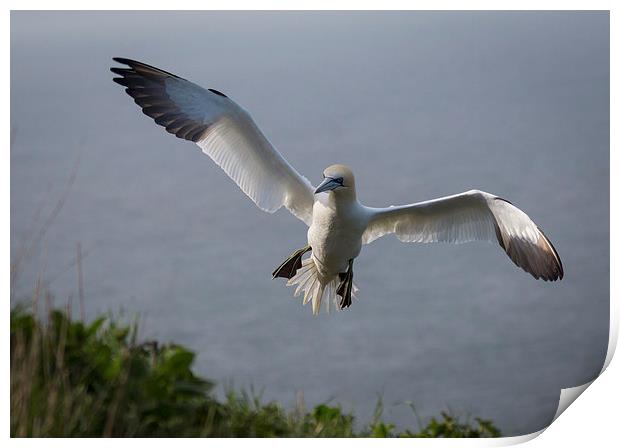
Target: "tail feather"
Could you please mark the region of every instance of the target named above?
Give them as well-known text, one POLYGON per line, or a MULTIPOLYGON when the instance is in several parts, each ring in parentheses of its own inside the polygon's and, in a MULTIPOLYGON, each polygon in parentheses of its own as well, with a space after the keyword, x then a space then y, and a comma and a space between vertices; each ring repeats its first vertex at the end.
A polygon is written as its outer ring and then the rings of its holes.
MULTIPOLYGON (((298 297, 303 291, 303 306, 312 301, 312 310, 314 315, 318 315, 320 311, 323 300, 325 298, 327 311, 329 314, 332 302, 338 310, 338 298, 336 292, 339 281, 338 275, 331 278, 322 278, 319 274, 313 259, 311 257, 303 260, 301 268, 299 268, 295 276, 287 282, 287 286, 291 286, 298 285, 294 293, 294 297, 298 297)), ((353 293, 359 291, 357 287, 353 284, 353 293)))
POLYGON ((315 277, 311 277, 306 288, 305 290, 304 288, 304 294, 303 305, 305 305, 312 300, 313 300, 314 291, 316 286, 319 280, 315 277))
POLYGON ((307 265, 301 267, 297 274, 297 275, 287 282, 287 286, 293 285, 292 279, 296 278, 295 283, 298 285, 293 296, 297 297, 309 284, 313 279, 313 273, 311 269, 307 265))
POLYGON ((318 315, 320 310, 321 303, 324 290, 323 286, 318 279, 314 283, 311 294, 313 315, 318 315))

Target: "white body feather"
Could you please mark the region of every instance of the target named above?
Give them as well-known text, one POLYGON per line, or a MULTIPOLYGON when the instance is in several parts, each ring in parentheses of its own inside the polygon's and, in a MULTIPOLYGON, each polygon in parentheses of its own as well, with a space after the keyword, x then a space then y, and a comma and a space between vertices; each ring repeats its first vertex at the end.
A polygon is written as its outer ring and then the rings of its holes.
MULTIPOLYGON (((304 264, 295 277, 288 282, 289 285, 298 285, 295 296, 304 290, 304 304, 312 301, 313 314, 318 314, 321 308, 321 304, 324 298, 328 305, 337 301, 336 290, 340 280, 338 275, 347 271, 349 260, 353 260, 360 254, 362 245, 362 237, 369 217, 367 209, 356 201, 339 201, 334 192, 316 194, 312 215, 312 222, 307 233, 308 244, 313 248, 309 259, 304 260, 304 264)), ((358 291, 355 284, 352 292, 358 291)))
POLYGON ((368 219, 367 209, 356 201, 346 202, 340 202, 336 200, 335 193, 318 193, 313 208, 312 223, 307 233, 308 243, 312 248, 312 257, 317 264, 317 268, 320 274, 327 277, 346 272, 349 260, 356 258, 360 253, 362 245, 362 239, 368 219))

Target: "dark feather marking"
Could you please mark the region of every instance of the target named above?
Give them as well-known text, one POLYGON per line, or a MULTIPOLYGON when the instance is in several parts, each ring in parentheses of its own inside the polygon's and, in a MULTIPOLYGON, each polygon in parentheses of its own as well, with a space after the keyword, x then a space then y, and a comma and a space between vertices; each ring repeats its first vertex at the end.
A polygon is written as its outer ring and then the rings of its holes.
MULTIPOLYGON (((193 120, 183 113, 166 92, 166 79, 171 78, 182 80, 185 79, 150 65, 126 58, 113 58, 113 60, 130 67, 114 67, 110 69, 114 74, 122 76, 113 78, 114 82, 126 87, 125 92, 132 97, 137 105, 141 107, 144 114, 154 119, 157 124, 165 127, 168 132, 173 134, 180 138, 195 142, 200 141, 208 130, 211 124, 193 120)), ((214 89, 208 89, 213 93, 223 97, 228 96, 214 89)))
POLYGON ((159 117, 165 120, 166 120, 166 126, 173 126, 176 124, 191 122, 184 114, 175 111, 173 112, 167 113, 159 117))
POLYGON ((131 85, 131 81, 127 78, 113 78, 113 81, 123 86, 128 87, 131 85))
POLYGON ((175 134, 176 136, 180 138, 187 139, 187 137, 186 137, 191 131, 195 129, 196 125, 193 123, 189 123, 191 124, 187 124, 179 129, 175 134))
POLYGON ((171 103, 170 99, 168 97, 165 93, 161 88, 143 87, 142 88, 138 87, 133 87, 125 90, 131 96, 135 98, 140 97, 147 97, 164 101, 171 103))
POLYGON ((156 114, 156 115, 160 115, 170 113, 174 113, 175 111, 171 105, 167 104, 159 104, 161 105, 156 105, 145 107, 143 108, 143 112, 151 117, 156 114))
POLYGON ((546 281, 554 281, 563 278, 563 268, 559 259, 539 245, 523 239, 517 238, 512 238, 506 252, 513 262, 537 279, 541 278, 546 281), (528 257, 528 254, 533 254, 534 257, 528 257), (537 262, 540 258, 543 265, 537 262))
POLYGON ((539 231, 553 252, 554 255, 558 263, 558 271, 559 279, 562 279, 564 275, 563 265, 558 253, 557 252, 554 246, 551 241, 550 241, 542 230, 537 226, 538 231, 539 231))
POLYGON ((155 117, 155 122, 160 125, 164 126, 168 126, 169 125, 177 119, 181 117, 184 117, 184 115, 178 112, 175 111, 173 112, 166 113, 156 118, 155 117))
MULTIPOLYGON (((560 258, 552 243, 540 228, 536 227, 543 240, 548 246, 551 253, 544 248, 535 243, 516 237, 511 238, 508 242, 508 247, 505 246, 503 235, 496 219, 493 214, 496 236, 499 244, 513 262, 527 272, 537 279, 541 278, 545 281, 555 281, 563 278, 564 274, 563 266, 560 258), (542 266, 534 261, 530 261, 527 254, 534 254, 535 259, 541 257, 544 261, 542 266), (553 260, 548 259, 550 254, 553 260)), ((514 206, 510 201, 496 196, 495 200, 502 201, 514 206)))
POLYGON ((118 74, 122 76, 126 76, 130 77, 134 75, 135 73, 134 69, 128 68, 113 67, 111 68, 110 69, 112 73, 118 74))
POLYGON ((199 125, 194 131, 186 136, 187 139, 193 141, 193 142, 197 142, 202 139, 203 135, 205 134, 208 129, 209 125, 199 125))
POLYGON ((210 88, 208 90, 217 95, 221 96, 225 98, 229 98, 225 94, 217 90, 210 88))
POLYGON ((114 57, 113 60, 122 64, 127 65, 135 69, 138 68, 149 69, 167 76, 180 79, 185 79, 173 74, 141 62, 125 58, 118 57, 114 57))
POLYGON ((169 132, 176 134, 180 129, 188 125, 188 124, 192 124, 192 122, 188 122, 186 119, 182 118, 181 119, 177 119, 167 125, 166 127, 169 132))
POLYGON ((515 205, 513 204, 509 201, 503 198, 499 197, 496 197, 493 199, 498 200, 499 200, 507 203, 511 205, 515 205))

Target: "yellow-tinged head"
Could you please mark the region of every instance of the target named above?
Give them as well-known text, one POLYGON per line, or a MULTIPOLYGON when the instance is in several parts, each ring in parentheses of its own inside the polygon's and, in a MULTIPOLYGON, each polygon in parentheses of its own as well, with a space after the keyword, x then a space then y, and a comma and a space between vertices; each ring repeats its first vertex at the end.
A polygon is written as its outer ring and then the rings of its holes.
POLYGON ((355 194, 355 179, 352 170, 347 166, 340 164, 336 164, 328 167, 324 170, 323 175, 324 179, 316 189, 315 194, 322 192, 331 191, 337 194, 355 194))

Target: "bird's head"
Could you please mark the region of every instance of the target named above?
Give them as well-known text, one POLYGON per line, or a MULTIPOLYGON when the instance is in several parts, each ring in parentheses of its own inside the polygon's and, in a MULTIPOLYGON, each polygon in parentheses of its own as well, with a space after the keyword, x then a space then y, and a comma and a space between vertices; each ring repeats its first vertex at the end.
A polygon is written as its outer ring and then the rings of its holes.
POLYGON ((335 194, 340 195, 355 194, 355 181, 354 176, 350 168, 344 165, 336 164, 328 167, 324 170, 323 175, 324 179, 316 189, 314 193, 326 192, 333 191, 335 194))

